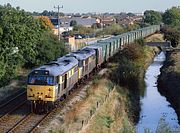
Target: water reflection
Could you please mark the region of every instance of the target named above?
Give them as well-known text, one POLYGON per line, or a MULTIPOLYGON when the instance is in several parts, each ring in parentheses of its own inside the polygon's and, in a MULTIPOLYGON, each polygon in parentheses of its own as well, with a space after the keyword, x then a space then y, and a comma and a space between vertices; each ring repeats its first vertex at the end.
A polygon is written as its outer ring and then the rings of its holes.
POLYGON ((173 108, 171 107, 169 102, 167 102, 165 97, 160 95, 157 88, 157 80, 158 76, 160 73, 160 69, 162 66, 165 59, 165 54, 162 52, 156 56, 153 63, 150 65, 146 72, 145 76, 145 80, 146 88, 144 96, 141 99, 141 108, 140 119, 137 125, 137 132, 140 133, 144 133, 145 129, 147 130, 147 128, 150 132, 154 132, 158 130, 161 125, 159 125, 159 122, 163 120, 166 125, 170 125, 171 127, 172 128, 177 129, 179 128, 180 130, 180 126, 178 124, 177 116, 173 108))

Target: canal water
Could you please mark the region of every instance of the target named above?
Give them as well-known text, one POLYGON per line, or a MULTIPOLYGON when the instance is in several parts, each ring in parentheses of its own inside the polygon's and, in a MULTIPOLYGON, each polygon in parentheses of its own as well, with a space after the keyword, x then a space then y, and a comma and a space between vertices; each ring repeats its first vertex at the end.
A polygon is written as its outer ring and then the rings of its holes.
POLYGON ((145 74, 145 80, 146 88, 144 96, 141 99, 141 108, 140 119, 137 125, 136 124, 136 129, 137 133, 142 133, 146 132, 151 133, 156 133, 157 129, 158 131, 160 127, 162 129, 168 128, 167 124, 168 125, 172 128, 169 130, 173 130, 173 132, 177 132, 180 133, 180 126, 178 123, 177 115, 176 115, 175 111, 171 106, 164 96, 160 96, 162 95, 158 92, 157 84, 157 80, 158 76, 160 73, 160 69, 162 66, 165 59, 165 54, 162 52, 156 56, 153 63, 150 65, 145 74))

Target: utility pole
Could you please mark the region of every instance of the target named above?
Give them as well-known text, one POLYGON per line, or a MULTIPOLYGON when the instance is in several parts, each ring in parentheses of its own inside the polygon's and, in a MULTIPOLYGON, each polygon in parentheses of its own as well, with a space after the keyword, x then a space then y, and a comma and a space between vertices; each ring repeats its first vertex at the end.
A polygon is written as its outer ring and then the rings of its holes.
POLYGON ((58 22, 58 36, 60 42, 60 26, 59 13, 60 8, 63 8, 63 6, 59 6, 58 4, 57 8, 55 5, 54 8, 58 9, 58 18, 57 16, 58 22))

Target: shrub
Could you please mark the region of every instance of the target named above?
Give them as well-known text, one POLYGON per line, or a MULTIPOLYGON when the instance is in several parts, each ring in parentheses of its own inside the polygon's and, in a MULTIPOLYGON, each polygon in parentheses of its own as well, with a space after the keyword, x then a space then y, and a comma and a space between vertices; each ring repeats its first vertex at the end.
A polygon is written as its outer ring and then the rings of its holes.
POLYGON ((139 75, 140 71, 139 73, 139 68, 133 63, 129 61, 128 61, 124 64, 120 64, 117 69, 112 72, 111 78, 116 84, 120 84, 121 86, 125 86, 129 88, 133 88, 137 86, 138 84, 138 79, 139 75))
POLYGON ((139 59, 142 58, 143 54, 142 55, 143 51, 143 49, 139 46, 141 45, 135 44, 131 44, 129 45, 122 51, 122 55, 129 60, 134 61, 139 59))

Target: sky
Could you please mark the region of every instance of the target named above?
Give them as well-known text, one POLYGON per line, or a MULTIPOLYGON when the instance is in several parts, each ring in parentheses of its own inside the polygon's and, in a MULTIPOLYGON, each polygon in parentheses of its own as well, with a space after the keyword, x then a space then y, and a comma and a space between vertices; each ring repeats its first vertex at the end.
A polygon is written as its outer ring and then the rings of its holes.
POLYGON ((145 11, 146 10, 150 10, 150 9, 158 11, 165 11, 165 10, 170 8, 173 6, 180 6, 180 0, 0 0, 0 5, 3 5, 9 3, 14 7, 18 6, 22 9, 33 12, 34 11, 38 12, 42 12, 44 10, 53 11, 51 10, 55 11, 57 10, 53 7, 59 5, 63 5, 63 8, 59 11, 66 13, 81 13, 96 12, 100 13, 111 12, 115 13, 126 12, 141 13, 145 11))

